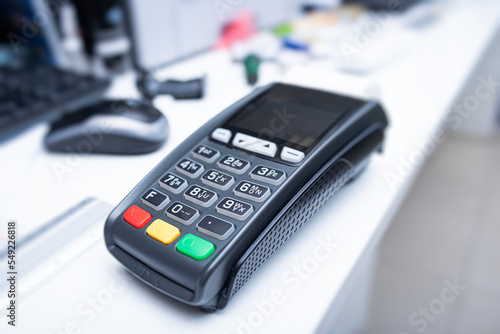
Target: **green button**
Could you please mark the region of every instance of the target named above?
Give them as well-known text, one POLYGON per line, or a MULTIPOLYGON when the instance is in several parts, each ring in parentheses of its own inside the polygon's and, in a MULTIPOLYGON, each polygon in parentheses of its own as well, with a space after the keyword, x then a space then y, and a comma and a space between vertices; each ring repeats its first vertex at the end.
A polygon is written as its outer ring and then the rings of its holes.
POLYGON ((214 252, 215 248, 212 243, 192 234, 187 234, 177 243, 176 249, 180 252, 188 256, 197 260, 203 260, 207 258, 214 252))

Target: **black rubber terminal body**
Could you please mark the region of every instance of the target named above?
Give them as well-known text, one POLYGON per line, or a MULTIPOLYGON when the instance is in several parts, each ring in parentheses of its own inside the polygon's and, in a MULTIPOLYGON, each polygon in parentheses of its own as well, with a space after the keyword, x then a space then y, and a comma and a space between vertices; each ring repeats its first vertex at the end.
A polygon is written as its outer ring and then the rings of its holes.
POLYGON ((111 213, 105 224, 105 241, 110 252, 135 275, 149 285, 178 300, 209 312, 223 308, 253 273, 341 187, 360 173, 367 164, 372 152, 381 151, 385 129, 388 123, 384 111, 376 101, 366 101, 311 89, 277 83, 260 88, 228 108, 206 123, 175 149, 144 178, 111 213), (179 241, 191 233, 213 244, 215 250, 205 259, 195 259, 178 251, 179 241), (169 245, 159 242, 148 235, 147 229, 158 219, 172 225, 181 232, 169 245), (221 213, 221 205, 228 204, 227 197, 250 205, 253 211, 242 218, 221 213), (198 212, 188 224, 180 223, 172 218, 169 206, 182 202, 198 212), (125 220, 124 213, 134 205, 150 214, 151 218, 142 228, 136 228, 125 220), (181 191, 166 187, 161 181, 172 173, 189 184, 181 191), (167 195, 169 203, 160 208, 143 201, 150 191, 161 192, 160 199, 167 195), (264 152, 241 146, 238 133, 261 142, 264 146, 264 152), (188 192, 195 186, 208 190, 205 202, 191 202, 188 192), (268 180, 255 179, 255 172, 262 166, 278 171, 268 180), (283 155, 285 148, 292 149, 292 153, 303 154, 303 160, 285 159, 283 155), (237 159, 232 170, 222 163, 228 155, 237 159), (241 197, 250 186, 262 197, 241 197), (213 131, 220 128, 231 136, 225 139, 213 135, 213 131), (207 233, 208 219, 217 225, 216 233, 207 233), (270 136, 259 130, 268 123, 275 136, 270 136), (221 174, 224 180, 214 184, 206 181, 221 174), (178 167, 189 160, 189 173, 178 167), (200 147, 212 149, 201 156, 197 153, 200 147), (270 117, 269 122, 262 125, 262 117, 270 117), (274 145, 277 151, 265 151, 274 145), (218 197, 208 204, 214 194, 218 197))

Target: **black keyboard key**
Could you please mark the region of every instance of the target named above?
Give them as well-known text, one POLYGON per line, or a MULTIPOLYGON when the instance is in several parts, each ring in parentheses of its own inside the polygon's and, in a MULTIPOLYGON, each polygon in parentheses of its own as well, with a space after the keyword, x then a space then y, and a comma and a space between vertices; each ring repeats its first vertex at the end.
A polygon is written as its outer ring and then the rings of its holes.
POLYGON ((93 79, 63 70, 59 70, 49 66, 36 64, 29 66, 4 67, 0 68, 0 104, 12 103, 13 107, 8 106, 0 107, 0 114, 7 112, 15 117, 8 119, 3 116, 0 125, 0 140, 7 139, 12 135, 18 133, 24 128, 34 123, 54 119, 63 114, 69 108, 75 110, 85 105, 91 104, 101 98, 100 93, 104 93, 109 84, 109 80, 93 79), (81 82, 85 82, 86 89, 79 88, 81 82))
POLYGON ((10 102, 4 102, 0 103, 0 114, 11 114, 15 111, 16 105, 12 102, 8 101, 10 102))
POLYGON ((9 124, 11 122, 12 116, 13 115, 5 114, 4 115, 0 114, 0 126, 3 126, 5 124, 9 124))

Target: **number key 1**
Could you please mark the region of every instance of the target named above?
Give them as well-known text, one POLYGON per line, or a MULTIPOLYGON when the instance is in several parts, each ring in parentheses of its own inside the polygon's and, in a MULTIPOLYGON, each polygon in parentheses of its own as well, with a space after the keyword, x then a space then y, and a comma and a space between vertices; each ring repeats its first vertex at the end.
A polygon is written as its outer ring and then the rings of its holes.
POLYGON ((214 162, 220 155, 219 151, 207 146, 202 145, 197 147, 192 151, 192 153, 193 157, 197 158, 197 159, 210 163, 214 162))

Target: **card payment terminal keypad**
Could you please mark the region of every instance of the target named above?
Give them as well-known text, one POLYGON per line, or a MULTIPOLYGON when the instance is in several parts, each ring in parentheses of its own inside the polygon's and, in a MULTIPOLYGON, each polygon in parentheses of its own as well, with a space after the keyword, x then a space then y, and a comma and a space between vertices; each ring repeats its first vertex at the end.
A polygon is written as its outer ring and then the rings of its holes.
MULTIPOLYGON (((285 171, 260 163, 253 166, 251 162, 236 154, 224 154, 209 145, 201 144, 193 148, 185 157, 181 159, 153 185, 141 198, 141 202, 147 206, 146 210, 134 205, 128 208, 123 215, 124 221, 139 230, 144 228, 152 242, 159 242, 168 247, 174 247, 180 253, 195 260, 201 261, 207 259, 216 251, 216 240, 223 241, 229 238, 240 229, 256 210, 256 206, 265 202, 274 191, 283 183, 287 176, 285 171), (149 210, 164 211, 164 219, 154 219, 149 210), (196 226, 184 235, 183 231, 186 226, 196 226)), ((266 145, 266 143, 252 142, 253 146, 266 145)))

